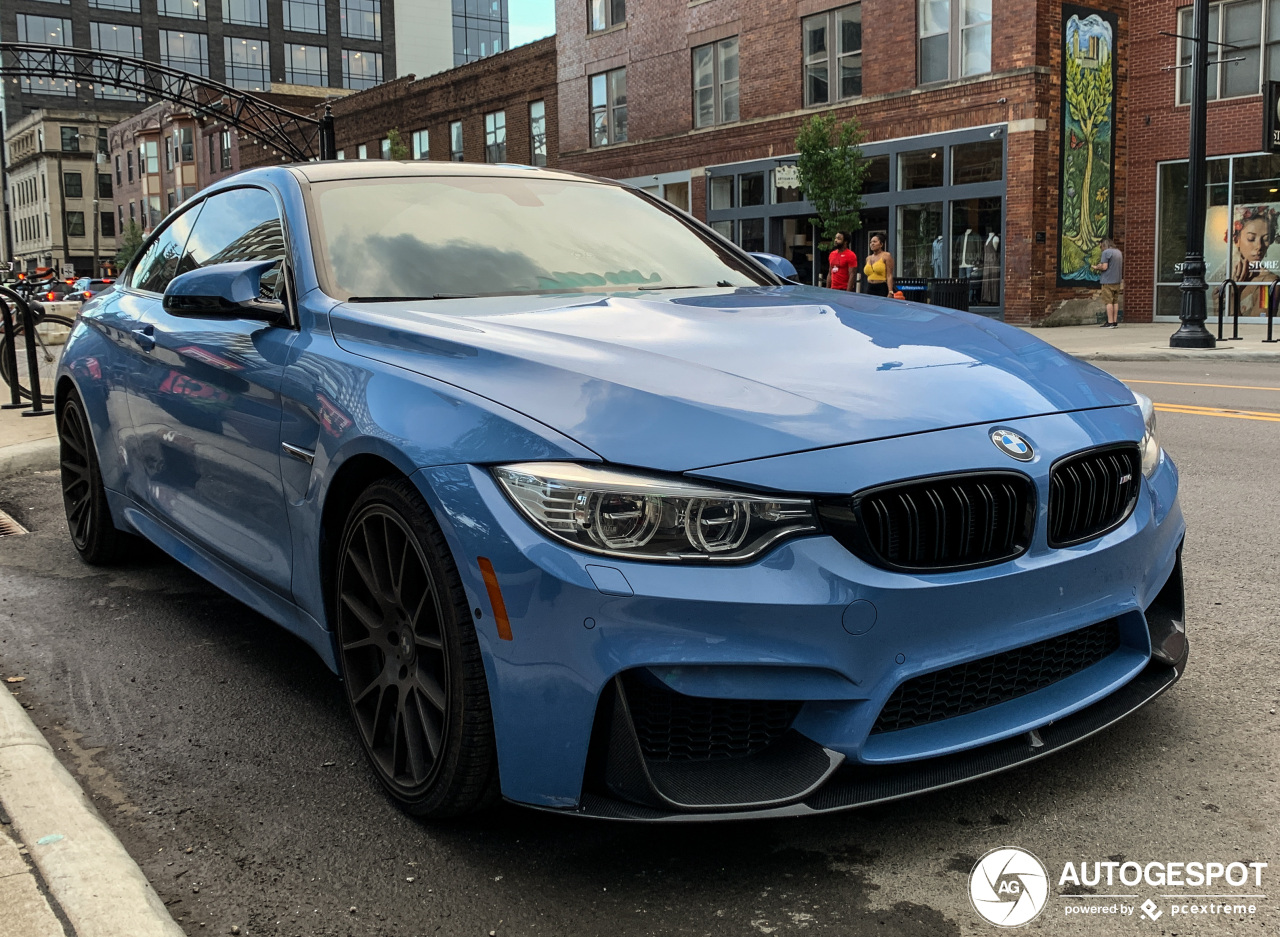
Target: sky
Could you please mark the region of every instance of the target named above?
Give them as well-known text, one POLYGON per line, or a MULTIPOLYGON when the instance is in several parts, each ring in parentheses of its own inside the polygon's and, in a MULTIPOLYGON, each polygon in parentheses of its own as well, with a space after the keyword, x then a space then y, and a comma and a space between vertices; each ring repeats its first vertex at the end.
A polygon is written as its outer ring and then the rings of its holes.
POLYGON ((520 46, 555 33, 555 0, 508 0, 509 34, 511 47, 520 46))

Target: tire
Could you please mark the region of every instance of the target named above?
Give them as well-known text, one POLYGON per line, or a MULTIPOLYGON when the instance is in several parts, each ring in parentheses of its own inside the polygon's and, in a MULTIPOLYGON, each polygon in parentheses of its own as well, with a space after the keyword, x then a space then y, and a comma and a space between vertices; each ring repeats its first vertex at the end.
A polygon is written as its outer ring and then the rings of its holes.
POLYGON ((345 691, 358 734, 372 768, 387 792, 409 813, 434 820, 473 814, 495 803, 499 794, 496 751, 486 677, 469 603, 445 539, 425 502, 406 478, 378 480, 362 493, 350 510, 340 543, 334 597, 337 649, 345 691))
MULTIPOLYGON (((0 376, 7 385, 12 385, 13 376, 10 374, 7 344, 7 340, 0 331, 0 376)), ((75 325, 74 321, 63 316, 50 314, 35 316, 38 325, 46 323, 60 325, 70 329, 75 325)), ((53 374, 51 370, 46 380, 42 380, 42 402, 53 403, 55 398, 51 390, 53 374), (50 392, 45 392, 43 387, 50 386, 50 392)), ((19 361, 25 361, 26 348, 24 335, 16 335, 15 351, 19 361)), ((31 391, 29 387, 19 383, 18 388, 21 399, 31 399, 31 391)), ((43 353, 37 350, 38 356, 43 353)))
POLYGON ((95 566, 115 565, 124 561, 136 551, 138 539, 115 528, 110 512, 88 421, 80 398, 73 390, 64 401, 57 415, 60 453, 61 479, 64 506, 72 542, 84 561, 95 566))

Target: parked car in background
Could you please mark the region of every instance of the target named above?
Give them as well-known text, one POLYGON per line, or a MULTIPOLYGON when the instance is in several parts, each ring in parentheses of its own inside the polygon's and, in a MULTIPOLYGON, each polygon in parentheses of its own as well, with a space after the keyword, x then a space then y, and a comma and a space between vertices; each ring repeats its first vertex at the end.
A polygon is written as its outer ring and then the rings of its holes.
POLYGON ((73 290, 64 297, 62 301, 82 303, 95 296, 112 289, 115 278, 92 279, 87 277, 78 279, 73 285, 73 290))
MULTIPOLYGON (((111 293, 88 304, 73 330, 55 380, 64 501, 73 544, 89 564, 125 560, 138 534, 305 641, 338 674, 371 768, 390 795, 412 814, 447 818, 506 800, 560 812, 643 821, 806 815, 890 800, 1028 763, 1105 729, 1174 685, 1186 664, 1178 471, 1159 445, 1153 404, 1111 376, 1012 326, 945 308, 796 285, 680 210, 622 183, 521 166, 348 161, 253 169, 206 188, 158 226, 111 293)), ((1106 759, 1101 746, 1076 757, 1106 759)))

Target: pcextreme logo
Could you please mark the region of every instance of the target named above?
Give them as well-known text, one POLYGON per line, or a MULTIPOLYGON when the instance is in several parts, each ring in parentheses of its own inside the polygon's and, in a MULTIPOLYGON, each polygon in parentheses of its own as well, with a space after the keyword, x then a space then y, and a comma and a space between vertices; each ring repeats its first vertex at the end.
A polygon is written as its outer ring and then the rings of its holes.
POLYGON ((1044 908, 1048 897, 1049 885, 1048 873, 1042 862, 1029 852, 1015 847, 1000 847, 990 851, 980 858, 971 872, 969 890, 971 903, 979 915, 987 921, 1000 927, 1019 927, 1035 919, 1044 908))

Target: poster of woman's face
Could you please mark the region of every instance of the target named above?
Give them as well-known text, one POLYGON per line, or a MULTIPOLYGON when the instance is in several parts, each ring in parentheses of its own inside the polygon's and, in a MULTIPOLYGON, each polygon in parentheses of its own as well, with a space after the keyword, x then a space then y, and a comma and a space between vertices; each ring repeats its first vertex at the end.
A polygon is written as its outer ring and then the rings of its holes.
POLYGON ((1261 280, 1276 280, 1280 274, 1280 258, 1271 255, 1272 247, 1276 240, 1277 220, 1280 216, 1280 203, 1236 205, 1230 237, 1231 243, 1231 277, 1240 283, 1261 280))

